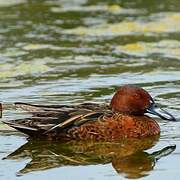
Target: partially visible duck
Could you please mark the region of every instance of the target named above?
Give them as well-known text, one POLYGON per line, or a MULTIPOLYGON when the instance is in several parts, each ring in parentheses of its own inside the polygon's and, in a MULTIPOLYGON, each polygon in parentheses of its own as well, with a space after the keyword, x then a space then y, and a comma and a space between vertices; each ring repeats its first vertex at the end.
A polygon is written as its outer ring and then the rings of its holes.
POLYGON ((0 103, 0 118, 2 118, 2 110, 3 112, 2 107, 2 103, 0 103))
POLYGON ((162 109, 158 108, 153 99, 148 92, 141 88, 128 85, 120 87, 114 95, 110 103, 111 104, 106 104, 86 103, 78 105, 69 106, 65 105, 34 105, 16 102, 15 105, 16 107, 21 108, 28 111, 32 113, 32 117, 28 118, 9 121, 3 122, 10 126, 26 134, 31 138, 51 140, 104 140, 108 141, 121 139, 124 138, 138 138, 151 136, 155 136, 160 134, 160 128, 157 122, 154 119, 144 114, 147 113, 153 114, 158 116, 162 119, 171 121, 175 121, 175 119, 171 114, 166 111, 162 109))

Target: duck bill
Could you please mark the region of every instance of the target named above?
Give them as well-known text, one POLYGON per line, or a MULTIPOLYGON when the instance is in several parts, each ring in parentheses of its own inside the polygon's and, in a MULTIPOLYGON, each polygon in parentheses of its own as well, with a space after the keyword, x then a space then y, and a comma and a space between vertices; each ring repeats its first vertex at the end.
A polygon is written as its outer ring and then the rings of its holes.
POLYGON ((165 110, 160 108, 155 104, 151 104, 151 105, 146 111, 146 112, 157 116, 164 120, 172 121, 176 121, 176 120, 173 115, 172 115, 168 112, 165 110))

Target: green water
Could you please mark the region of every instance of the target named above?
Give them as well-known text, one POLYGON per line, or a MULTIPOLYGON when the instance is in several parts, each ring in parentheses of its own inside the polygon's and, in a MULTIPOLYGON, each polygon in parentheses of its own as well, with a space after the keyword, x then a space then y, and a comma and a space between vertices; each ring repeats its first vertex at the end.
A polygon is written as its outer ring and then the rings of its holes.
MULTIPOLYGON (((142 87, 149 91, 159 105, 168 110, 179 120, 180 70, 180 4, 178 0, 149 1, 111 0, 43 0, 32 1, 24 0, 0 0, 0 101, 8 105, 16 101, 30 102, 38 104, 74 104, 91 101, 96 102, 103 102, 109 100, 116 89, 123 84, 134 84, 142 87)), ((157 119, 162 131, 159 139, 131 140, 115 143, 72 142, 66 143, 28 142, 24 136, 0 123, 0 179, 4 180, 57 179, 113 179, 111 180, 132 178, 151 179, 179 179, 180 145, 180 122, 168 122, 157 119)), ((3 120, 9 120, 21 116, 20 112, 15 112, 6 106, 3 120)))

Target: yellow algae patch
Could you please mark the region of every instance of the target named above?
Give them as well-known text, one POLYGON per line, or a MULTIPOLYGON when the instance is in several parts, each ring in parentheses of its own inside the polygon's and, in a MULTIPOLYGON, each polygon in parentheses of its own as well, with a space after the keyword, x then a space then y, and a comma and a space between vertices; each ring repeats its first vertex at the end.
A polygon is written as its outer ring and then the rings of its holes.
POLYGON ((148 23, 145 27, 143 24, 143 27, 142 31, 147 33, 149 32, 153 33, 152 32, 156 33, 167 32, 165 31, 169 28, 168 24, 161 22, 158 23, 154 22, 150 22, 152 23, 148 23))
POLYGON ((103 11, 113 13, 120 13, 132 11, 135 12, 132 10, 123 8, 116 4, 112 5, 105 5, 89 6, 71 6, 57 7, 53 7, 52 6, 51 11, 55 13, 61 12, 72 11, 89 12, 98 11, 103 11))
POLYGON ((16 72, 16 73, 21 74, 28 74, 41 73, 45 72, 49 70, 48 66, 44 64, 36 62, 32 63, 23 63, 19 65, 15 68, 16 72))
POLYGON ((121 46, 119 46, 115 49, 117 50, 124 53, 132 55, 137 55, 141 56, 150 52, 152 47, 151 48, 150 44, 141 42, 138 43, 128 44, 121 46))
POLYGON ((117 53, 118 51, 124 53, 131 55, 144 56, 146 56, 150 54, 156 53, 164 55, 164 56, 175 57, 179 59, 180 51, 180 41, 172 40, 162 40, 164 41, 149 43, 145 42, 141 42, 137 43, 129 44, 118 46, 116 48, 117 53))
POLYGON ((139 43, 134 43, 136 44, 128 44, 124 46, 121 46, 121 50, 122 49, 126 51, 133 51, 140 52, 145 50, 145 46, 144 45, 139 43))
POLYGON ((47 44, 28 44, 22 48, 25 50, 35 50, 48 49, 59 50, 60 48, 59 47, 47 44))
POLYGON ((2 70, 0 72, 0 78, 6 78, 15 77, 19 75, 36 74, 40 73, 38 74, 44 73, 50 70, 50 68, 41 61, 40 62, 36 61, 34 62, 24 62, 18 65, 13 64, 9 65, 7 64, 1 65, 2 70))
MULTIPOLYGON (((110 32, 108 33, 119 34, 129 34, 134 31, 134 32, 138 32, 140 27, 139 26, 136 22, 123 22, 119 24, 115 24, 108 27, 107 30, 110 32)), ((107 24, 106 26, 108 26, 107 24)))
POLYGON ((135 22, 121 22, 123 23, 115 24, 104 24, 99 26, 95 26, 87 28, 83 27, 79 27, 74 29, 68 30, 63 31, 63 33, 73 34, 82 35, 90 35, 94 36, 109 35, 118 35, 131 34, 133 32, 138 32, 141 26, 140 26, 135 22))
POLYGON ((170 21, 171 20, 176 21, 180 21, 180 14, 174 14, 168 17, 170 21))
POLYGON ((14 76, 14 73, 10 71, 0 71, 0 78, 5 78, 14 76))
POLYGON ((109 5, 111 6, 107 6, 107 11, 114 13, 114 12, 118 12, 123 9, 118 5, 109 5))
POLYGON ((46 48, 48 47, 43 45, 37 44, 29 44, 23 47, 24 50, 37 50, 46 48))
POLYGON ((180 56, 180 47, 179 49, 175 49, 170 51, 172 55, 173 54, 179 56, 180 56))
POLYGON ((4 53, 3 51, 2 56, 7 57, 14 57, 21 56, 27 54, 27 52, 20 50, 22 49, 14 48, 11 48, 7 49, 4 53))
POLYGON ((138 33, 148 34, 151 33, 158 33, 156 34, 162 33, 175 32, 179 32, 180 30, 180 21, 178 20, 180 17, 180 13, 165 13, 160 16, 154 17, 154 21, 149 22, 131 21, 124 21, 119 23, 109 24, 102 24, 94 26, 88 27, 79 27, 72 29, 64 30, 63 33, 68 34, 86 35, 95 36, 115 35, 124 35, 138 33))

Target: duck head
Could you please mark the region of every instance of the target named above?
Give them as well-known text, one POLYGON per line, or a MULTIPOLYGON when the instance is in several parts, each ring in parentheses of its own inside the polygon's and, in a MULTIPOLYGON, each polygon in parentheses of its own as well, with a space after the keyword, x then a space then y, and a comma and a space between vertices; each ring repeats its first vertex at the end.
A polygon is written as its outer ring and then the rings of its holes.
POLYGON ((135 115, 143 115, 144 113, 148 113, 159 116, 160 118, 165 120, 174 121, 176 120, 171 114, 166 111, 162 109, 157 106, 153 99, 148 92, 143 89, 142 88, 128 85, 127 85, 120 87, 120 88, 114 95, 111 101, 110 106, 114 111, 120 112, 124 114, 135 115))

